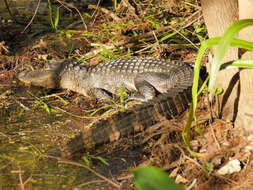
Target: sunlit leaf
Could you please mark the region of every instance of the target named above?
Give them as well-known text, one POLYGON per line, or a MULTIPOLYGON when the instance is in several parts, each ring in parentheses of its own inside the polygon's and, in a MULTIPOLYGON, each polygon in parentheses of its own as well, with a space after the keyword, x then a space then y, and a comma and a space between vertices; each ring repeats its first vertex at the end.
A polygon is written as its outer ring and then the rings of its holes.
POLYGON ((183 190, 183 187, 182 187, 174 182, 174 180, 170 178, 169 177, 165 172, 158 168, 151 166, 147 166, 149 167, 144 167, 135 169, 133 170, 134 176, 134 183, 137 190, 183 190))

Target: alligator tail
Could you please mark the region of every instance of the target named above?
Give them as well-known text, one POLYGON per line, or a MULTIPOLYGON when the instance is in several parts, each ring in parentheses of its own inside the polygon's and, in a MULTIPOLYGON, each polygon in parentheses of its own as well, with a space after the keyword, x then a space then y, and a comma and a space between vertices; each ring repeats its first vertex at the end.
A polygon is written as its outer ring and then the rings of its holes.
POLYGON ((76 136, 68 142, 66 147, 62 151, 62 157, 73 158, 77 154, 79 155, 85 152, 92 152, 94 148, 100 145, 118 140, 121 137, 141 131, 160 122, 165 118, 165 119, 169 120, 179 115, 188 108, 188 105, 191 101, 191 84, 183 86, 174 89, 167 93, 159 95, 151 101, 141 104, 134 106, 130 109, 123 112, 119 111, 106 119, 102 119, 96 122, 91 126, 86 126, 82 129, 80 134, 76 136))

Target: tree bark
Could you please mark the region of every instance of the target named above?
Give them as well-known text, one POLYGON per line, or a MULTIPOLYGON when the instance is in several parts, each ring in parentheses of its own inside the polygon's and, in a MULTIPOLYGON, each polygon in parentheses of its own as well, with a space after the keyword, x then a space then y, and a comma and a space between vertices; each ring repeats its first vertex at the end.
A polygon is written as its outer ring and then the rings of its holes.
MULTIPOLYGON (((238 116, 235 121, 235 125, 244 127, 247 131, 253 132, 253 69, 242 69, 240 72, 240 85, 241 93, 240 91, 241 97, 239 98, 238 111, 238 116)), ((249 18, 253 19, 253 1, 251 0, 238 0, 239 10, 239 19, 244 19, 249 18)), ((250 26, 240 31, 239 36, 240 39, 248 40, 253 42, 252 35, 253 37, 253 26, 250 26)), ((252 51, 248 51, 242 55, 242 59, 252 59, 253 61, 253 53, 252 51)))
MULTIPOLYGON (((216 105, 219 111, 218 115, 226 120, 233 121, 237 127, 241 127, 249 131, 253 132, 253 75, 252 70, 248 69, 242 69, 235 68, 231 69, 227 69, 219 72, 216 82, 216 87, 221 87, 224 89, 224 93, 216 98, 216 105)), ((204 18, 208 31, 209 37, 214 37, 221 36, 227 28, 230 25, 239 18, 241 19, 246 18, 253 18, 253 2, 250 0, 201 0, 201 4, 204 18)), ((238 48, 230 48, 222 61, 225 62, 239 58, 238 57, 238 48)), ((239 33, 239 38, 249 40, 249 36, 253 36, 253 27, 248 28, 239 33)), ((246 56, 253 58, 253 54, 250 52, 246 52, 243 58, 246 58, 246 56)))

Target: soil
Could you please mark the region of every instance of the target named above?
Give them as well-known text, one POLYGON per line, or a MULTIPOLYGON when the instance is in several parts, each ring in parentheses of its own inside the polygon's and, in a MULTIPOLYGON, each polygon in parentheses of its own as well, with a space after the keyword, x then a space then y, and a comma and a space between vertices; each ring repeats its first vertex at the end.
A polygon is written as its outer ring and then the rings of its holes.
MULTIPOLYGON (((35 19, 32 24, 30 30, 22 33, 24 26, 6 27, 10 32, 0 33, 0 73, 0 184, 0 189, 42 189, 46 187, 50 189, 118 189, 134 189, 130 167, 153 165, 163 169, 173 178, 187 189, 201 190, 208 189, 252 189, 253 182, 252 141, 253 136, 237 128, 230 122, 224 121, 211 114, 213 109, 205 94, 201 97, 198 104, 197 115, 202 135, 197 132, 195 123, 192 124, 191 137, 191 150, 202 154, 201 158, 191 155, 182 139, 182 131, 188 115, 188 111, 179 117, 169 121, 163 121, 158 125, 150 128, 140 134, 136 134, 123 138, 116 142, 99 147, 92 155, 86 154, 84 159, 80 162, 80 157, 70 160, 66 160, 61 157, 60 151, 71 138, 78 133, 83 125, 87 125, 99 117, 103 117, 112 111, 110 103, 84 97, 79 94, 58 89, 50 91, 34 87, 26 87, 18 81, 16 77, 19 72, 25 69, 38 69, 47 67, 50 60, 75 59, 92 64, 130 54, 134 56, 149 56, 173 60, 175 59, 194 63, 199 45, 199 35, 203 38, 207 37, 199 5, 195 2, 181 2, 165 0, 159 1, 144 1, 140 3, 122 0, 115 9, 111 7, 95 7, 97 11, 92 12, 85 7, 82 11, 92 14, 85 24, 88 29, 84 28, 78 13, 69 12, 65 10, 61 15, 59 29, 54 31, 48 23, 40 23, 35 19), (232 160, 239 160, 240 169, 229 174, 222 175, 217 171, 232 160), (92 172, 77 167, 76 163, 84 163, 112 181, 112 183, 98 177, 92 172), (69 21, 70 17, 79 21, 73 27, 69 21), (96 112, 91 118, 90 114, 105 105, 109 107, 96 112), (48 26, 46 31, 39 24, 48 26), (106 165, 100 158, 107 161, 110 165, 106 165), (15 30, 15 42, 13 37, 12 30, 15 30)), ((203 60, 203 66, 207 60, 206 56, 203 60)), ((114 112, 119 107, 113 106, 114 112)))

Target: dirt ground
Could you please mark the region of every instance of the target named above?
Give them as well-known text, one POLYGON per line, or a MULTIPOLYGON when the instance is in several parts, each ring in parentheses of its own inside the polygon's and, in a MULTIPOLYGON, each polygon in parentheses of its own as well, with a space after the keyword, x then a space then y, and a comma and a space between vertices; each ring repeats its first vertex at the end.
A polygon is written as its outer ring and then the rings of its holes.
MULTIPOLYGON (((86 10, 91 16, 84 24, 81 20, 80 16, 72 6, 71 12, 65 10, 61 12, 59 25, 57 30, 53 30, 48 21, 47 32, 40 25, 39 20, 34 20, 29 30, 22 34, 23 26, 13 28, 8 26, 9 33, 0 33, 2 41, 0 43, 0 85, 1 89, 0 100, 0 114, 1 118, 0 125, 4 126, 1 131, 0 138, 11 138, 8 132, 11 118, 19 114, 19 111, 14 111, 8 103, 8 97, 15 97, 15 104, 24 109, 24 116, 41 113, 40 117, 43 124, 52 121, 62 121, 59 125, 64 126, 59 129, 47 129, 48 133, 53 132, 57 133, 57 138, 48 139, 52 146, 59 145, 64 137, 77 132, 79 126, 88 124, 94 120, 80 117, 87 116, 93 111, 104 105, 102 101, 91 100, 75 93, 62 90, 50 91, 46 96, 54 93, 71 103, 66 105, 56 98, 43 100, 42 105, 47 105, 51 108, 57 108, 65 111, 70 118, 63 121, 64 115, 60 116, 47 114, 47 108, 33 102, 46 95, 43 90, 23 87, 16 77, 19 72, 25 69, 31 70, 47 67, 50 60, 73 59, 91 64, 96 64, 103 61, 130 54, 134 56, 148 56, 173 60, 174 59, 189 62, 194 62, 201 39, 206 39, 207 35, 199 4, 195 1, 186 1, 179 3, 167 0, 157 1, 148 0, 141 2, 122 0, 116 8, 91 6, 86 10), (19 97, 7 92, 12 89, 14 93, 21 93, 19 97), (66 17, 74 20, 68 23, 66 17), (72 27, 71 22, 77 22, 72 27), (36 97, 30 95, 36 93, 36 97)), ((95 162, 97 170, 117 185, 103 186, 104 189, 134 189, 132 182, 132 175, 126 168, 137 166, 153 165, 161 168, 186 189, 202 190, 209 189, 239 189, 243 190, 252 189, 253 183, 253 165, 251 152, 253 148, 252 136, 239 129, 231 123, 220 119, 210 114, 214 108, 209 103, 207 98, 204 94, 199 101, 197 113, 203 136, 196 132, 196 125, 192 123, 191 142, 192 151, 203 153, 203 157, 194 157, 188 151, 182 139, 182 132, 187 116, 187 111, 181 116, 169 121, 163 121, 157 126, 153 126, 143 133, 124 138, 117 142, 100 147, 97 151, 96 155, 108 157, 109 162, 113 162, 114 167, 107 167, 103 164, 95 162), (222 174, 220 169, 227 165, 231 160, 238 164, 232 167, 231 173, 222 174), (121 167, 121 156, 128 159, 129 163, 121 167), (108 175, 109 170, 112 174, 108 175)), ((95 181, 91 181, 90 189, 103 189, 95 181)), ((32 185, 22 184, 20 180, 21 189, 32 189, 32 185)), ((98 112, 95 116, 99 117, 110 109, 106 109, 98 112)), ((7 146, 1 145, 0 150, 5 152, 7 146)), ((202 61, 204 67, 207 58, 202 61)), ((89 182, 79 188, 84 188, 89 182)))

